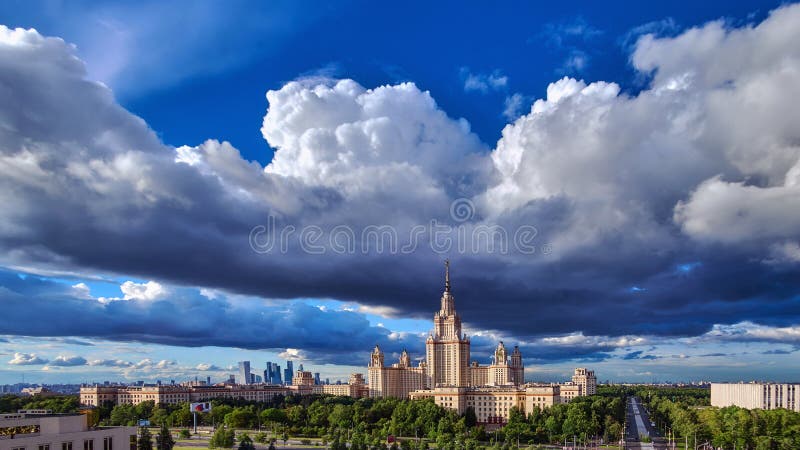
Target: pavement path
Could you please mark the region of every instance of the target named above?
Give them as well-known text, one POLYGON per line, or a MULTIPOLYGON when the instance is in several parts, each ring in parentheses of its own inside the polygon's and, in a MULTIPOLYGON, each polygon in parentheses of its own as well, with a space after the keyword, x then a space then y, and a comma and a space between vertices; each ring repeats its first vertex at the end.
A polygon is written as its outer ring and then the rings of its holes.
POLYGON ((629 397, 627 404, 626 416, 627 418, 627 429, 625 433, 626 445, 626 449, 637 450, 662 450, 666 449, 666 445, 657 437, 658 433, 651 425, 650 419, 646 409, 641 405, 636 397, 629 397), (649 438, 654 442, 641 442, 642 438, 649 438))

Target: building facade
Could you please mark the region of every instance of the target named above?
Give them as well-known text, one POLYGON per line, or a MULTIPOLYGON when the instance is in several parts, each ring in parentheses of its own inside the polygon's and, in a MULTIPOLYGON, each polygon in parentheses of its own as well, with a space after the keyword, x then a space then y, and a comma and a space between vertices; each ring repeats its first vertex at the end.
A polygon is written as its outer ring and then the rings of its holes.
POLYGON ((460 414, 464 414, 468 408, 472 408, 479 423, 503 425, 507 422, 511 408, 515 407, 527 414, 531 412, 536 408, 545 409, 561 402, 560 393, 560 386, 556 384, 545 384, 539 385, 529 384, 524 386, 496 386, 449 388, 442 387, 433 389, 415 391, 410 394, 410 398, 415 399, 431 398, 439 406, 457 411, 460 414))
POLYGON ((782 408, 800 413, 800 384, 754 383, 711 383, 711 405, 717 407, 736 406, 749 409, 763 409, 768 410, 782 408))
POLYGON ((80 387, 80 401, 82 405, 91 406, 130 404, 134 405, 147 401, 152 401, 156 404, 175 404, 204 401, 215 399, 238 399, 262 402, 270 401, 276 396, 321 394, 334 395, 344 395, 357 398, 369 396, 369 392, 362 374, 351 374, 348 384, 326 385, 315 385, 312 372, 298 371, 293 378, 294 385, 251 384, 247 385, 235 384, 222 384, 213 385, 191 382, 180 385, 128 386, 109 386, 89 385, 80 387))
POLYGON ((385 365, 383 353, 377 345, 371 355, 368 370, 370 397, 392 397, 417 399, 432 398, 436 404, 463 413, 469 408, 473 408, 480 423, 501 424, 507 421, 510 409, 516 407, 528 413, 535 408, 546 408, 582 395, 593 395, 596 390, 596 379, 593 371, 582 368, 576 369, 571 382, 563 384, 526 384, 524 378, 524 366, 521 351, 517 345, 510 353, 502 341, 497 344, 490 366, 482 366, 474 361, 470 362, 470 339, 462 331, 461 318, 455 309, 455 298, 452 292, 449 271, 449 262, 445 262, 445 287, 440 302, 440 310, 433 316, 433 328, 425 343, 426 351, 425 360, 413 367, 408 354, 404 349, 398 362, 389 366, 385 365))
POLYGON ((398 362, 387 367, 384 363, 384 354, 377 344, 371 355, 370 363, 368 367, 369 397, 385 397, 408 398, 410 392, 429 387, 429 379, 426 365, 423 361, 416 367, 412 367, 408 353, 404 349, 398 362))
POLYGON ((292 385, 299 386, 312 386, 315 384, 313 375, 310 371, 298 370, 294 375, 292 379, 292 385))
POLYGON ((576 368, 572 377, 572 383, 581 386, 583 395, 595 395, 596 393, 597 380, 593 370, 591 370, 584 368, 576 368))
POLYGON ((470 358, 470 340, 462 334, 461 319, 455 308, 455 299, 451 291, 449 272, 449 262, 446 262, 445 289, 441 298, 440 310, 435 313, 433 321, 433 330, 426 340, 426 350, 427 376, 430 387, 464 387, 472 385, 469 374, 470 358))
POLYGON ((239 361, 238 364, 238 373, 237 380, 239 384, 251 384, 253 380, 252 381, 252 376, 250 368, 250 361, 239 361))
POLYGON ((290 383, 293 376, 294 371, 293 366, 293 361, 289 360, 286 364, 286 368, 284 370, 284 381, 287 385, 288 384, 290 383))
POLYGON ((97 427, 89 428, 88 423, 88 416, 84 414, 62 414, 64 415, 19 413, 17 414, 0 414, 0 430, 3 437, 0 441, 0 450, 136 450, 137 427, 97 427))
POLYGON ((365 382, 363 375, 359 373, 355 373, 350 376, 349 382, 346 384, 317 384, 313 386, 312 393, 316 394, 320 394, 340 396, 348 396, 356 398, 360 398, 369 396, 369 390, 365 382))

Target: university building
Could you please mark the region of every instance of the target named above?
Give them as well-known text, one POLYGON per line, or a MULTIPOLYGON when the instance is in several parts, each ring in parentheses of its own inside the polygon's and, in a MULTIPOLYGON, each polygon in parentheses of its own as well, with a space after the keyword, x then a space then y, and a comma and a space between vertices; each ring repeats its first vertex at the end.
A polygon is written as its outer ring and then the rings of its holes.
POLYGON ((516 345, 510 353, 502 341, 498 343, 490 365, 482 366, 475 361, 470 361, 470 340, 462 331, 461 319, 455 308, 455 299, 451 289, 449 270, 449 262, 445 262, 445 287, 440 303, 440 310, 434 314, 432 331, 426 340, 426 358, 416 366, 412 365, 408 354, 404 349, 398 362, 387 366, 384 360, 384 354, 378 345, 373 350, 368 368, 369 397, 432 398, 437 405, 455 410, 462 414, 469 408, 474 409, 479 423, 502 424, 508 419, 510 409, 515 406, 528 414, 535 408, 546 408, 558 403, 567 402, 576 397, 596 394, 596 378, 593 371, 582 368, 576 369, 571 382, 560 384, 526 384, 524 378, 524 367, 520 350, 516 345))
POLYGON ((800 413, 800 384, 754 383, 711 383, 711 405, 717 407, 736 406, 749 409, 763 409, 768 410, 782 408, 800 413))

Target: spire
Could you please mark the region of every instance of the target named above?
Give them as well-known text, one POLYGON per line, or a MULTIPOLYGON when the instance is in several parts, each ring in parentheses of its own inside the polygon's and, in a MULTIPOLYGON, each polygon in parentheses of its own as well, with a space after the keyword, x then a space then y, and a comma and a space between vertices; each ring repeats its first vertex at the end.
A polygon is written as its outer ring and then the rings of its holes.
POLYGON ((450 263, 449 259, 446 259, 445 262, 446 273, 445 280, 445 292, 450 292, 451 290, 449 272, 449 267, 450 263))

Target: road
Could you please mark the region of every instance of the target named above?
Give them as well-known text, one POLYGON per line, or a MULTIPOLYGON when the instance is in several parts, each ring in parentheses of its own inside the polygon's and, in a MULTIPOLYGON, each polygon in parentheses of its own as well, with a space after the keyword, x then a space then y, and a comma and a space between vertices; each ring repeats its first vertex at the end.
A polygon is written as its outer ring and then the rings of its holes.
POLYGON ((667 447, 662 438, 660 438, 658 432, 651 424, 647 410, 641 405, 636 397, 630 397, 627 403, 626 414, 627 429, 625 430, 626 448, 633 450, 665 450, 667 447), (653 443, 645 443, 640 441, 645 437, 650 437, 653 443))

